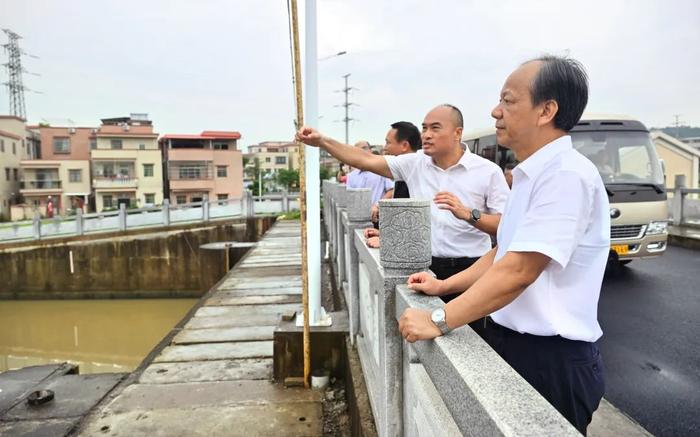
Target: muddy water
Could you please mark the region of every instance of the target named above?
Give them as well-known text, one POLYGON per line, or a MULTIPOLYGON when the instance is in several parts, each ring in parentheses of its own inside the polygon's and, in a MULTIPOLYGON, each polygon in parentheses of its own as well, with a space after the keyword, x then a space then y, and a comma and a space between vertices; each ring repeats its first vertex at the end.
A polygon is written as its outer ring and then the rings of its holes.
POLYGON ((39 301, 0 301, 0 371, 35 365, 69 361, 80 365, 80 373, 124 372, 133 370, 153 348, 182 318, 197 301, 196 299, 135 299, 131 300, 61 300, 39 301))

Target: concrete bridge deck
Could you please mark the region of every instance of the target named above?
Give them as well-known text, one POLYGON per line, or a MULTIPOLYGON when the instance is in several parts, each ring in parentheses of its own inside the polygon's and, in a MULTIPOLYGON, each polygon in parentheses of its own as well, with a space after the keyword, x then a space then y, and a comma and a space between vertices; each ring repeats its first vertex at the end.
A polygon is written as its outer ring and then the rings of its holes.
POLYGON ((279 316, 301 308, 300 222, 277 222, 257 245, 213 289, 193 315, 165 347, 154 357, 135 382, 90 416, 80 435, 95 436, 133 436, 138 435, 161 436, 269 435, 320 435, 322 431, 322 415, 321 394, 316 391, 283 387, 272 382, 273 332, 279 316))

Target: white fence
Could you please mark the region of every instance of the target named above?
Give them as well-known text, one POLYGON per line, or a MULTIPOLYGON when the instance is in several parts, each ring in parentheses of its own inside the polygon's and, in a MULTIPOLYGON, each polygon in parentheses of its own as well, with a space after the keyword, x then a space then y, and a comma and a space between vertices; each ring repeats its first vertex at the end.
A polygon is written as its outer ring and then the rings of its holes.
POLYGON ((408 307, 430 309, 444 305, 439 298, 416 294, 408 290, 404 284, 411 273, 427 269, 430 263, 430 221, 428 201, 405 199, 380 201, 381 230, 381 249, 370 249, 365 244, 361 229, 369 226, 371 194, 369 190, 353 190, 333 182, 323 181, 324 221, 331 249, 330 255, 337 281, 342 288, 349 314, 351 341, 358 351, 379 436, 525 435, 570 436, 581 434, 524 380, 467 325, 443 337, 411 344, 404 342, 398 331, 397 319, 408 307))
POLYGON ((167 198, 162 205, 131 210, 126 210, 126 205, 121 205, 119 210, 111 212, 84 214, 78 209, 76 215, 49 219, 40 219, 38 213, 33 220, 8 223, 0 223, 0 244, 6 242, 80 235, 104 232, 124 231, 132 229, 209 221, 239 217, 248 217, 258 214, 273 214, 287 212, 298 209, 298 195, 290 193, 267 194, 259 198, 254 198, 247 192, 243 198, 212 201, 207 200, 180 205, 170 205, 167 198))

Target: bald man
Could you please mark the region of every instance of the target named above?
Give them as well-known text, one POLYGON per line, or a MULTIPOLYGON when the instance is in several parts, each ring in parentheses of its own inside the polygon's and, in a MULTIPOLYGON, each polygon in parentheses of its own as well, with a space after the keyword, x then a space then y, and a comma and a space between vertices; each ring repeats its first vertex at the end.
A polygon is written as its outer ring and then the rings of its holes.
MULTIPOLYGON (((414 153, 397 156, 378 156, 324 136, 315 129, 304 127, 297 134, 297 139, 309 145, 321 147, 342 162, 407 184, 412 198, 431 200, 431 242, 433 255, 431 269, 438 278, 447 278, 469 267, 492 248, 490 235, 495 235, 509 190, 502 172, 497 165, 462 148, 463 117, 460 110, 453 105, 445 104, 434 108, 426 115, 422 124, 422 149, 414 153)), ((475 322, 470 325, 479 333, 483 328, 483 323, 475 322)), ((440 296, 446 301, 453 299, 456 295, 440 296)))

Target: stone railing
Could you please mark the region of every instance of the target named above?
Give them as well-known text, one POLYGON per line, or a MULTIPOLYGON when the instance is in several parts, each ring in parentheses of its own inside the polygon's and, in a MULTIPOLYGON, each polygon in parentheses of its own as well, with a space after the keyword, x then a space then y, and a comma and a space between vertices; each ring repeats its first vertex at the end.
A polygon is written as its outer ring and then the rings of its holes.
POLYGON ((415 272, 428 269, 431 261, 430 222, 430 201, 407 199, 385 200, 380 202, 381 249, 367 248, 362 232, 370 223, 371 193, 369 189, 349 189, 335 182, 324 181, 322 190, 324 219, 336 281, 343 292, 349 313, 351 341, 358 352, 379 436, 520 435, 580 435, 563 417, 504 361, 467 325, 435 340, 406 343, 399 334, 397 320, 407 307, 429 309, 444 305, 439 298, 414 293, 405 286, 408 276, 415 272))

